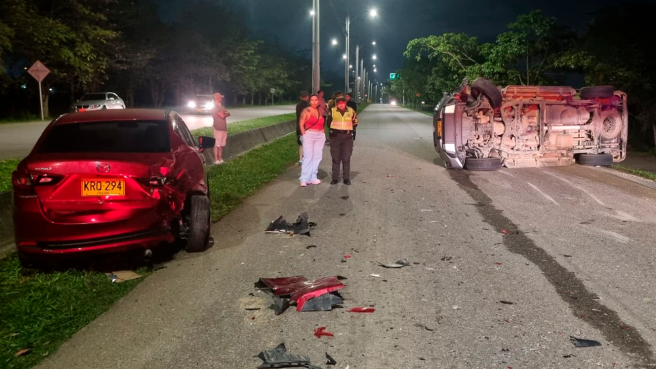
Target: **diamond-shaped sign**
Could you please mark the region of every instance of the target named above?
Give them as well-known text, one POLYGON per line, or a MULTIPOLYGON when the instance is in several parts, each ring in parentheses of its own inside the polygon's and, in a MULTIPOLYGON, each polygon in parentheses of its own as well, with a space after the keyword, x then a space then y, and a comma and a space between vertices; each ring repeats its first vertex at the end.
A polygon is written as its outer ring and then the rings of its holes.
POLYGON ((44 64, 37 60, 33 65, 29 68, 28 73, 33 77, 39 82, 43 81, 43 80, 50 72, 50 71, 44 64))

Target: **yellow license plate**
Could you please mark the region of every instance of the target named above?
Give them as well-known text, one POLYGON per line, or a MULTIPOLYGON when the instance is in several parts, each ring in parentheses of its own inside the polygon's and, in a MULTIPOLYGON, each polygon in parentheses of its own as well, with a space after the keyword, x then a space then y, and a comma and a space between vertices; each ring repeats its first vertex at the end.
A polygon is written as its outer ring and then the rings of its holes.
POLYGON ((82 196, 125 196, 125 180, 121 179, 83 179, 81 183, 82 192, 82 196))

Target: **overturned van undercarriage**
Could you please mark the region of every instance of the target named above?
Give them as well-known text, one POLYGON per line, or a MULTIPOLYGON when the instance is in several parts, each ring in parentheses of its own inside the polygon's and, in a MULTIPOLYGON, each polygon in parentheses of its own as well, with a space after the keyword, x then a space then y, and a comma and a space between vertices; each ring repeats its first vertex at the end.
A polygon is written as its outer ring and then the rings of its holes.
POLYGON ((625 160, 626 155, 628 128, 627 95, 620 91, 616 91, 610 86, 585 87, 578 92, 571 87, 551 86, 509 86, 501 90, 488 80, 479 78, 470 85, 466 80, 451 94, 446 94, 435 108, 434 121, 434 145, 448 168, 492 171, 502 166, 517 167, 568 166, 577 162, 584 165, 607 165, 625 160))

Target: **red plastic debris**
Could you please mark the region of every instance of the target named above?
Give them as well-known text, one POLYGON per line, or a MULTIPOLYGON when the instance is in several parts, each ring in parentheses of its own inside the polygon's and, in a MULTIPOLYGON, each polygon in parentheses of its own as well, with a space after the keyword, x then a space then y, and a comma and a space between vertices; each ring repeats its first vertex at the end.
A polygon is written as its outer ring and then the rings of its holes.
POLYGON ((321 336, 325 336, 334 337, 334 334, 330 332, 325 331, 326 327, 319 327, 314 330, 314 336, 318 338, 321 338, 321 336))
POLYGON ((510 232, 504 229, 503 231, 502 229, 502 233, 507 235, 507 234, 511 233, 510 232))
POLYGON ((502 265, 502 262, 495 262, 496 265, 502 265))
POLYGON ((369 307, 356 307, 347 310, 348 312, 359 313, 371 313, 375 312, 375 308, 369 307))
POLYGON ((347 259, 351 257, 352 256, 348 254, 343 257, 346 259, 347 259))

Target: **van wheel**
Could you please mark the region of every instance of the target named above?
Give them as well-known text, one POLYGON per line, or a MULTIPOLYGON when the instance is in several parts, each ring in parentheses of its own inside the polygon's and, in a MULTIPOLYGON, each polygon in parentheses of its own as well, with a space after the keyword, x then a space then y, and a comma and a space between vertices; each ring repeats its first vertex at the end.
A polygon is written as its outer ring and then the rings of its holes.
POLYGON ((613 156, 609 154, 579 154, 577 161, 578 164, 588 166, 611 166, 613 162, 613 156))
POLYGON ((611 140, 617 137, 621 132, 623 127, 622 120, 619 113, 613 110, 608 110, 601 113, 602 127, 600 135, 603 140, 611 140))
POLYGON ((473 92, 484 94, 488 99, 492 108, 496 108, 501 106, 503 102, 503 97, 501 93, 498 89, 496 85, 490 81, 484 78, 479 77, 472 83, 471 88, 473 92))
POLYGON ((465 169, 472 171, 492 171, 500 169, 502 164, 500 158, 467 158, 465 162, 465 169))
POLYGON ((186 248, 186 252, 201 252, 206 250, 208 244, 210 232, 210 201, 208 197, 203 195, 196 195, 191 197, 191 207, 189 217, 189 230, 186 248))
POLYGON ((580 97, 585 100, 597 98, 608 98, 614 95, 614 86, 592 86, 590 87, 584 87, 580 89, 580 97))

